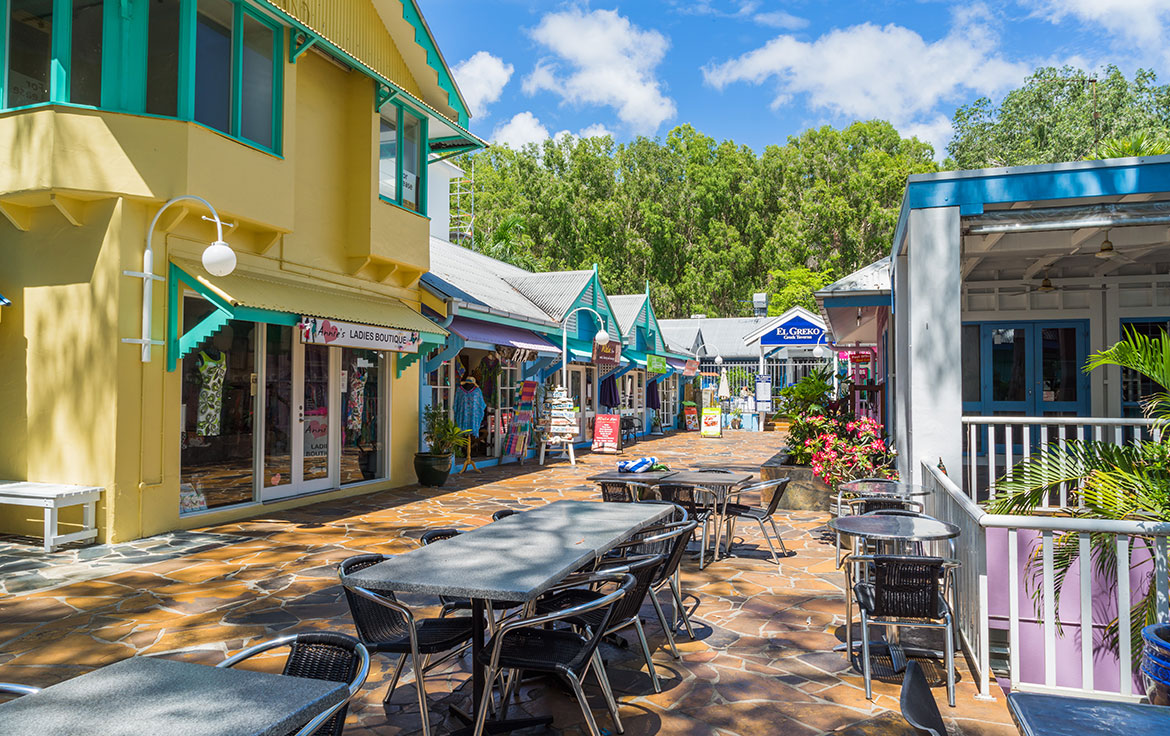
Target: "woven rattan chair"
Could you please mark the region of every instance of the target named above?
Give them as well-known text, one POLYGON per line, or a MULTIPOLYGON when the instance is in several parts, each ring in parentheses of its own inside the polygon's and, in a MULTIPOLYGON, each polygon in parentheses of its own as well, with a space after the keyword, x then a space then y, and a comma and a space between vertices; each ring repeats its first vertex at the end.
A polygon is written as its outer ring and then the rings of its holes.
POLYGON ((680 658, 673 635, 681 623, 692 640, 696 637, 682 598, 679 571, 682 558, 698 524, 696 521, 687 519, 685 510, 678 506, 677 516, 682 518, 642 530, 635 540, 619 545, 614 551, 619 554, 638 555, 663 555, 667 560, 657 571, 651 585, 651 598, 661 625, 666 634, 674 659, 680 658), (656 595, 664 588, 669 588, 672 599, 673 617, 669 625, 656 595))
POLYGON ((631 502, 635 500, 633 494, 625 482, 599 482, 602 500, 606 502, 631 502))
POLYGON ((936 702, 919 664, 914 661, 909 661, 904 673, 900 698, 901 713, 908 723, 926 736, 948 736, 946 727, 936 702))
MULTIPOLYGON (((563 677, 570 685, 582 709, 591 736, 601 736, 583 689, 583 681, 591 669, 599 682, 618 733, 623 732, 614 697, 597 648, 609 627, 614 608, 637 582, 631 574, 591 575, 572 576, 547 592, 551 595, 582 585, 614 587, 597 599, 568 609, 504 623, 481 654, 480 665, 488 667, 488 683, 494 683, 501 673, 508 672, 499 710, 505 718, 511 693, 524 671, 551 673, 563 677), (595 628, 587 635, 566 629, 549 628, 557 623, 590 615, 599 612, 595 628)), ((493 687, 485 687, 478 710, 473 736, 480 736, 484 733, 486 718, 492 699, 493 687)))
MULTIPOLYGON (((345 591, 352 618, 363 643, 373 653, 400 654, 383 702, 388 704, 409 654, 413 665, 424 736, 429 736, 430 728, 425 689, 425 675, 428 659, 431 655, 458 649, 472 638, 472 620, 466 617, 416 619, 410 609, 395 600, 392 593, 377 593, 358 587, 345 586, 345 591)), ((342 580, 348 575, 387 559, 384 555, 366 554, 351 557, 342 562, 339 569, 342 580)))
MULTIPOLYGON (((852 587, 860 613, 864 678, 867 699, 872 699, 870 644, 869 627, 873 625, 911 627, 942 628, 945 632, 945 665, 947 673, 948 703, 954 708, 954 632, 952 612, 947 600, 951 583, 951 573, 958 563, 938 557, 881 555, 855 555, 850 559, 854 566, 866 566, 866 578, 853 583, 852 587)), ((847 621, 847 650, 852 655, 851 622, 847 621)))
MULTIPOLYGON (((631 626, 635 629, 655 692, 661 693, 661 685, 654 666, 650 648, 639 615, 641 608, 660 569, 667 561, 665 554, 652 555, 626 558, 615 563, 610 563, 594 571, 601 575, 627 573, 634 576, 636 583, 614 607, 605 635, 610 636, 631 626)), ((536 612, 541 614, 555 612, 597 600, 604 593, 585 587, 568 589, 544 598, 537 604, 536 612)), ((566 620, 569 623, 581 627, 589 634, 596 629, 604 612, 597 610, 566 620)), ((654 604, 659 611, 660 621, 664 618, 655 599, 654 604)), ((663 620, 663 627, 669 637, 669 630, 663 620)))
MULTIPOLYGON (((786 558, 789 553, 773 517, 790 481, 790 477, 760 482, 740 488, 728 494, 725 498, 722 515, 727 521, 728 555, 731 551, 735 520, 740 519, 751 520, 757 523, 772 555, 773 561, 779 566, 780 560, 764 522, 770 526, 786 558), (766 506, 752 506, 731 501, 746 492, 760 493, 762 498, 764 493, 771 490, 771 498, 766 506)), ((718 556, 721 530, 716 539, 716 553, 718 556)))
POLYGON ((498 521, 521 512, 513 509, 502 509, 493 513, 492 517, 493 521, 498 521))
POLYGON ((708 544, 711 518, 715 511, 719 496, 713 491, 704 487, 695 485, 677 485, 665 483, 655 486, 660 499, 682 506, 687 512, 689 517, 702 525, 701 545, 699 555, 700 568, 704 567, 704 559, 708 544))
POLYGON ((229 668, 263 652, 286 646, 290 649, 282 671, 284 675, 344 683, 348 685, 349 693, 343 701, 317 716, 289 736, 340 736, 343 730, 349 701, 364 683, 369 671, 369 655, 366 647, 352 637, 335 632, 314 632, 286 636, 252 646, 215 665, 221 668, 229 668))
MULTIPOLYGON (((919 502, 901 496, 889 495, 870 495, 865 497, 851 498, 839 498, 839 509, 843 509, 845 513, 840 515, 863 515, 878 511, 909 511, 921 514, 925 507, 919 502)), ((837 532, 835 542, 836 565, 839 569, 845 560, 843 553, 847 550, 852 551, 851 542, 847 543, 843 535, 837 532)))

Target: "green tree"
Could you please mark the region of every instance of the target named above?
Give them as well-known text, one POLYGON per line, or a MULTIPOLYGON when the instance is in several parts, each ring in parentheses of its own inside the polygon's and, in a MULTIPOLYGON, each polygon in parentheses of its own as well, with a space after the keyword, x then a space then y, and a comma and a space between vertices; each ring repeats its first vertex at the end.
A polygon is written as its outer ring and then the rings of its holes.
POLYGON ((1130 80, 1117 67, 1109 65, 1096 75, 1074 67, 1043 67, 1032 73, 1020 88, 1010 91, 998 106, 985 97, 957 109, 953 119, 954 136, 947 148, 949 157, 943 168, 969 169, 1081 160, 1095 151, 1099 142, 1150 131, 1165 132, 1170 122, 1170 87, 1158 84, 1154 71, 1138 70, 1130 80))
POLYGON ((800 306, 815 312, 817 308, 814 293, 835 281, 834 273, 831 268, 824 271, 813 271, 802 266, 787 269, 775 270, 770 273, 772 286, 768 307, 768 316, 778 316, 795 306, 800 306))
POLYGON ((1092 159, 1101 159, 1163 155, 1170 150, 1165 139, 1139 132, 1129 136, 1110 139, 1102 142, 1092 154, 1086 158, 1092 159))

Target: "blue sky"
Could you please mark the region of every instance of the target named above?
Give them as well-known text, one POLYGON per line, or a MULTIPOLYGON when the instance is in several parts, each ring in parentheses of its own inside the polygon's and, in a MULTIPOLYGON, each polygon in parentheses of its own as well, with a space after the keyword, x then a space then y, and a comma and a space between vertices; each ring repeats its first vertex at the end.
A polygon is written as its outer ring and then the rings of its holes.
POLYGON ((644 0, 616 3, 516 0, 420 0, 421 8, 473 111, 472 130, 484 138, 514 146, 566 132, 576 135, 608 132, 621 142, 638 135, 660 135, 685 122, 720 140, 729 138, 759 151, 809 127, 877 117, 891 120, 904 135, 914 134, 934 144, 941 159, 955 108, 985 94, 997 100, 1038 66, 1070 64, 1091 70, 1112 62, 1129 74, 1139 67, 1152 68, 1165 80, 1170 59, 1163 37, 1170 23, 1170 0, 1020 0, 998 3, 890 0, 876 2, 743 0, 644 0))

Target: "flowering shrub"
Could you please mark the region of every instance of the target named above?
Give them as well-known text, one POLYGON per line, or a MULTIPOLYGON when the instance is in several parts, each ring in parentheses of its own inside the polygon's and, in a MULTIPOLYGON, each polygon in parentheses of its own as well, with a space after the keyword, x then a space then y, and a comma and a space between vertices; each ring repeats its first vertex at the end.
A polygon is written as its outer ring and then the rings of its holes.
POLYGON ((811 462, 814 450, 810 443, 818 437, 827 434, 837 434, 844 431, 844 422, 840 418, 817 413, 791 417, 787 437, 787 441, 792 461, 799 465, 807 465, 811 462))
POLYGON ((897 478, 897 473, 893 466, 895 452, 884 439, 881 425, 871 418, 863 417, 847 422, 844 426, 828 427, 805 440, 804 446, 810 455, 813 472, 830 486, 865 477, 897 478))

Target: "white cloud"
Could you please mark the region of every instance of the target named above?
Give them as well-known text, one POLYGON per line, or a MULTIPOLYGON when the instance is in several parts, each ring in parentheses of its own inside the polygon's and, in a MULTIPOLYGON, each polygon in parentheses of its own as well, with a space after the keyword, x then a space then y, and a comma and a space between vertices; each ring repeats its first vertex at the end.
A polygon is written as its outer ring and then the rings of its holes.
POLYGON ((807 108, 851 119, 884 118, 906 132, 915 127, 937 145, 941 128, 937 106, 942 102, 966 100, 972 93, 992 95, 1020 83, 1032 69, 1027 65, 1007 60, 997 51, 1000 42, 990 25, 985 10, 978 6, 956 13, 948 35, 930 42, 913 30, 894 24, 879 26, 868 23, 831 31, 811 41, 804 41, 782 33, 761 47, 721 63, 707 66, 702 70, 707 83, 718 89, 740 82, 758 85, 774 80, 773 108, 783 107, 801 96, 807 108))
POLYGON ((529 143, 538 143, 542 142, 550 137, 549 131, 534 114, 528 111, 524 111, 515 115, 508 121, 496 127, 493 132, 491 138, 493 143, 506 145, 516 149, 522 148, 529 143))
POLYGON ((810 21, 782 10, 770 10, 760 11, 761 3, 757 0, 737 0, 731 3, 732 7, 727 9, 718 7, 710 0, 676 0, 672 4, 677 12, 688 15, 704 15, 750 21, 762 26, 786 30, 798 30, 808 26, 810 21))
POLYGON ((810 24, 807 20, 783 11, 778 10, 758 13, 751 16, 753 21, 760 25, 785 30, 798 30, 806 27, 810 24))
POLYGON ((551 52, 552 58, 541 60, 523 82, 523 90, 530 95, 545 90, 559 96, 564 102, 577 105, 601 105, 614 107, 620 120, 636 133, 652 134, 664 122, 676 114, 675 102, 665 95, 655 73, 669 46, 667 38, 655 30, 643 30, 613 10, 584 11, 578 7, 547 14, 531 32, 532 38, 551 52))
POLYGON ((1116 41, 1136 46, 1136 50, 1158 61, 1166 68, 1170 59, 1164 40, 1170 25, 1170 0, 1027 0, 1026 4, 1034 8, 1035 14, 1055 24, 1071 19, 1114 36, 1116 41))
POLYGON ((582 129, 579 133, 579 137, 585 138, 588 137, 602 137, 607 136, 614 137, 614 134, 605 125, 598 123, 594 123, 582 129))
POLYGON ((936 157, 942 158, 946 151, 946 146, 953 136, 953 128, 950 118, 940 113, 932 119, 921 122, 915 122, 900 128, 899 133, 905 137, 915 137, 922 141, 930 143, 934 148, 936 157))
POLYGON ((454 66, 452 71, 473 116, 486 116, 488 105, 499 100, 503 90, 514 72, 514 66, 485 51, 479 51, 470 57, 454 66))

